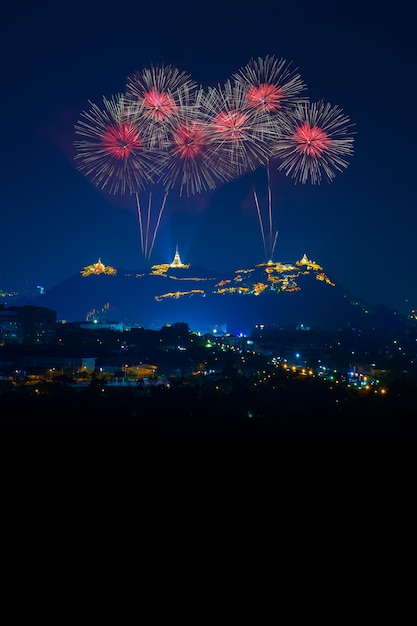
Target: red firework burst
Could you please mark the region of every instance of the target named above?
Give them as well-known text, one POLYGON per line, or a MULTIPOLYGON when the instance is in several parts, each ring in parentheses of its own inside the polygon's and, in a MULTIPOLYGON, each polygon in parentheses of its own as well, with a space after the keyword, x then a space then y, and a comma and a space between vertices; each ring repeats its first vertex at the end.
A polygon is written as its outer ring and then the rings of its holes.
POLYGON ((212 123, 212 130, 227 142, 231 142, 233 144, 238 144, 245 140, 246 135, 249 122, 248 116, 245 112, 233 111, 223 111, 214 116, 212 123))
POLYGON ((269 113, 278 111, 281 107, 281 102, 284 97, 283 88, 265 83, 258 86, 249 86, 247 94, 247 99, 250 106, 259 108, 269 113))
POLYGON ((144 133, 146 133, 153 145, 160 147, 166 139, 169 132, 181 119, 189 119, 194 112, 190 106, 190 96, 197 88, 196 82, 191 79, 190 75, 171 66, 160 65, 146 68, 140 72, 135 72, 127 78, 126 95, 133 114, 138 116, 140 125, 144 133))
POLYGON ((321 101, 314 103, 305 103, 297 105, 289 117, 290 121, 290 128, 288 134, 273 144, 273 156, 278 158, 281 162, 278 169, 283 171, 297 182, 305 183, 309 181, 313 184, 320 183, 324 176, 330 183, 334 178, 336 173, 345 170, 348 166, 347 157, 353 154, 353 133, 349 131, 353 125, 339 107, 321 101))
POLYGON ((107 189, 112 193, 124 193, 128 190, 132 195, 151 181, 158 172, 158 155, 155 151, 150 149, 142 133, 133 119, 129 115, 124 96, 120 94, 108 100, 103 97, 103 109, 91 102, 91 109, 82 113, 81 118, 75 126, 75 133, 83 138, 74 142, 77 152, 75 157, 79 169, 99 187, 103 189, 107 189))
POLYGON ((124 121, 116 121, 114 126, 109 125, 102 135, 101 142, 104 151, 114 158, 117 159, 127 160, 130 156, 143 147, 143 140, 137 128, 133 127, 131 123, 124 121))
POLYGON ((248 108, 247 103, 246 90, 239 84, 228 81, 223 85, 216 88, 209 88, 202 102, 202 110, 204 118, 209 124, 212 146, 217 158, 221 164, 221 168, 227 178, 239 176, 249 170, 253 170, 266 162, 270 155, 271 145, 280 135, 277 128, 271 124, 266 113, 255 108, 248 108))
POLYGON ((294 143, 297 144, 300 152, 305 154, 310 157, 318 159, 327 151, 331 148, 331 140, 327 133, 317 126, 312 126, 307 122, 305 122, 296 127, 293 137, 294 143))
MULTIPOLYGON (((163 175, 161 179, 166 189, 170 190, 176 188, 181 196, 184 190, 189 196, 202 191, 215 188, 218 182, 225 182, 228 178, 221 168, 221 164, 216 157, 211 140, 211 130, 207 121, 201 116, 188 119, 182 119, 171 129, 164 147, 163 175)), ((196 112, 202 110, 202 102, 205 90, 201 89, 187 96, 183 101, 183 105, 196 112)))
POLYGON ((145 116, 148 120, 163 124, 169 122, 170 119, 178 114, 179 108, 173 97, 166 93, 161 93, 156 89, 152 89, 143 94, 143 109, 145 116))
POLYGON ((197 121, 189 123, 189 122, 180 123, 173 133, 173 143, 174 147, 172 151, 173 155, 184 161, 191 161, 200 156, 204 153, 204 149, 208 142, 208 138, 207 127, 203 124, 197 121))
POLYGON ((173 131, 167 147, 166 158, 164 164, 165 173, 162 180, 168 189, 177 187, 181 196, 185 189, 188 196, 210 189, 214 189, 219 182, 226 182, 228 178, 221 168, 221 164, 215 157, 215 153, 212 147, 209 129, 206 123, 198 120, 180 122, 177 128, 173 131))
POLYGON ((251 59, 249 63, 233 75, 234 80, 246 90, 247 105, 269 114, 274 114, 291 110, 295 105, 306 99, 300 95, 307 88, 296 69, 291 68, 291 64, 284 59, 280 59, 268 55, 263 58, 251 59))

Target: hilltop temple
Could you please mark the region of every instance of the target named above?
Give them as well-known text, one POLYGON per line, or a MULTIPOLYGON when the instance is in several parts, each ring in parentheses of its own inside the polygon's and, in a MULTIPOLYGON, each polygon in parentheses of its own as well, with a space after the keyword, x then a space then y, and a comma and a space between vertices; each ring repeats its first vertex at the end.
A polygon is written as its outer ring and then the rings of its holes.
POLYGON ((183 268, 188 267, 187 265, 182 263, 179 253, 178 249, 178 245, 176 248, 176 251, 173 260, 170 265, 171 268, 183 268))
POLYGON ((81 271, 81 275, 84 277, 93 274, 103 274, 101 273, 113 275, 117 273, 116 269, 110 266, 106 266, 102 263, 100 257, 96 263, 85 267, 81 271))

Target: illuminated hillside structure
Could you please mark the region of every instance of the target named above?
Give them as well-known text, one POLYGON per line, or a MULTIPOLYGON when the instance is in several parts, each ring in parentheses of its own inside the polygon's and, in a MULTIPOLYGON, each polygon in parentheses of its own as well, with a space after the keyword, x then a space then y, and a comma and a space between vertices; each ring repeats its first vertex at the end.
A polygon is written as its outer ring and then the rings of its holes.
POLYGON ((102 263, 100 257, 97 262, 97 263, 87 266, 86 265, 80 273, 84 277, 94 274, 95 275, 101 274, 116 275, 118 270, 110 266, 106 266, 102 263))
POLYGON ((171 268, 181 268, 190 267, 182 263, 179 253, 178 249, 178 245, 176 248, 176 251, 172 262, 170 265, 171 268))
MULTIPOLYGON (((170 269, 189 269, 190 265, 182 263, 177 246, 175 254, 173 259, 170 264, 166 263, 165 264, 153 265, 151 273, 154 275, 166 276, 170 269)), ((171 275, 170 278, 174 278, 171 275)))
POLYGON ((269 262, 256 265, 255 267, 236 270, 232 279, 222 279, 214 284, 214 290, 211 280, 202 278, 180 277, 168 274, 171 268, 188 268, 189 266, 182 263, 177 248, 172 264, 153 266, 152 273, 165 276, 178 281, 190 280, 207 282, 205 289, 181 290, 171 291, 154 296, 156 301, 172 298, 178 299, 184 297, 197 296, 204 297, 210 293, 221 295, 228 294, 237 294, 259 296, 264 293, 271 292, 285 292, 289 293, 301 290, 299 283, 302 276, 312 273, 317 281, 326 283, 331 286, 336 286, 324 272, 321 266, 308 258, 305 252, 301 259, 294 264, 269 261, 269 262))
POLYGON ((232 293, 247 294, 258 296, 265 292, 290 292, 299 291, 300 287, 297 281, 304 275, 313 272, 317 281, 325 282, 331 286, 336 286, 327 276, 320 265, 310 260, 305 253, 302 258, 294 264, 288 263, 274 262, 270 260, 266 263, 256 265, 255 268, 241 269, 235 271, 234 281, 227 281, 223 280, 217 283, 215 293, 220 294, 232 293))
POLYGON ((315 262, 308 259, 305 253, 304 254, 301 260, 296 262, 296 266, 306 265, 308 270, 309 269, 318 270, 322 270, 323 268, 315 262))
MULTIPOLYGON (((158 276, 183 284, 184 288, 164 289, 154 295, 153 299, 158 302, 171 299, 196 298, 205 298, 211 294, 216 295, 234 294, 258 296, 267 293, 293 292, 300 291, 303 276, 312 274, 317 281, 326 283, 331 286, 335 286, 318 263, 309 259, 305 253, 295 264, 270 261, 246 268, 235 270, 234 275, 227 278, 216 279, 215 277, 199 276, 189 272, 190 265, 182 262, 177 246, 171 263, 153 265, 150 272, 150 276, 158 276), (199 282, 199 288, 187 288, 184 283, 199 282)), ((102 274, 115 275, 118 271, 110 266, 105 266, 99 258, 97 263, 84 267, 81 273, 83 277, 102 274)), ((89 319, 96 320, 107 317, 112 308, 108 302, 103 308, 96 307, 88 313, 89 319)))

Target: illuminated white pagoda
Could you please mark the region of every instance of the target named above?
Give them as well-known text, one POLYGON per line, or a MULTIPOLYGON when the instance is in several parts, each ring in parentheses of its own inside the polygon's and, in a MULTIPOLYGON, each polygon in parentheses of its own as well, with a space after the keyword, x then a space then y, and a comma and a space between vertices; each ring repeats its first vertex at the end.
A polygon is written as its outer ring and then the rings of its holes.
POLYGON ((175 254, 173 259, 171 263, 160 264, 152 266, 152 275, 159 275, 163 276, 166 275, 170 268, 174 269, 179 268, 188 269, 191 265, 182 263, 177 246, 175 254))
POLYGON ((170 265, 171 268, 184 268, 188 266, 184 264, 183 264, 180 257, 178 249, 178 245, 176 248, 176 251, 173 260, 170 265))

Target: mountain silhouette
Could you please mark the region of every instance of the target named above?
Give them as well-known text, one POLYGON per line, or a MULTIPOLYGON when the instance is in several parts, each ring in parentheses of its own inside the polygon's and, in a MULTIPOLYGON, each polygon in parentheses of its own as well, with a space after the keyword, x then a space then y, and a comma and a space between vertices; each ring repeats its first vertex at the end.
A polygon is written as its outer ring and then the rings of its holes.
POLYGON ((93 320, 120 323, 148 328, 160 328, 166 324, 181 322, 187 323, 191 330, 207 332, 216 326, 231 334, 248 333, 259 324, 293 328, 299 326, 329 329, 338 329, 348 326, 365 328, 379 326, 392 327, 399 323, 399 315, 383 306, 371 307, 360 301, 330 279, 322 267, 305 257, 294 263, 263 263, 251 268, 241 268, 224 275, 201 266, 184 265, 177 254, 172 263, 134 271, 106 267, 100 260, 37 298, 33 304, 56 310, 58 320, 77 321, 93 320))

